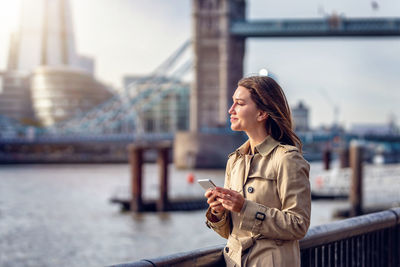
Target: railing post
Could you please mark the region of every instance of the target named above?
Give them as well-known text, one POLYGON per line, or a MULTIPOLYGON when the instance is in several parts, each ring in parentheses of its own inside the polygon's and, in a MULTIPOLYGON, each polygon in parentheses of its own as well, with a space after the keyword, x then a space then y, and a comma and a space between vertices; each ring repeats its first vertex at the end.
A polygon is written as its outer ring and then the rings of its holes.
POLYGON ((397 208, 392 208, 391 211, 395 214, 396 218, 396 224, 394 228, 393 229, 393 243, 392 252, 393 262, 393 266, 400 266, 400 255, 399 251, 400 245, 400 209, 399 207, 397 208))
POLYGON ((139 146, 132 144, 128 146, 129 152, 129 159, 131 171, 131 210, 139 212, 143 210, 142 187, 143 152, 143 148, 139 146))
POLYGON ((350 215, 352 217, 357 216, 362 214, 362 196, 363 198, 362 190, 362 186, 363 170, 362 166, 363 156, 363 148, 360 144, 356 143, 352 143, 350 147, 350 164, 352 171, 352 177, 350 193, 350 204, 351 202, 350 215))
POLYGON ((160 194, 159 199, 157 203, 157 210, 160 211, 164 211, 167 209, 168 201, 168 148, 166 147, 162 147, 162 146, 158 148, 158 158, 157 160, 159 171, 160 194))

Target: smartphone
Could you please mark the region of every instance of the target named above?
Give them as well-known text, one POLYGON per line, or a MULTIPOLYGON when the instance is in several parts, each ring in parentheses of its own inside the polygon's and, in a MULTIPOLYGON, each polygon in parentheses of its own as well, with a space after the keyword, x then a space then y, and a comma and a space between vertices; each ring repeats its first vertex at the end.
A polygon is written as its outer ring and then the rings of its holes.
POLYGON ((216 185, 209 179, 202 179, 198 180, 198 183, 206 190, 211 189, 209 188, 213 189, 216 188, 216 185))

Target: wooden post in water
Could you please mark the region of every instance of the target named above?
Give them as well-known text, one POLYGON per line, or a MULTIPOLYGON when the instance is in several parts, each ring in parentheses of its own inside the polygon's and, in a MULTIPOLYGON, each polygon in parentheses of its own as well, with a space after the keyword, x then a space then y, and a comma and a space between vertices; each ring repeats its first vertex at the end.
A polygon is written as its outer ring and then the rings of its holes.
POLYGON ((157 210, 160 211, 164 211, 167 209, 168 201, 168 147, 163 146, 159 146, 161 147, 158 147, 158 157, 157 161, 159 172, 160 194, 159 199, 157 202, 157 210))
POLYGON ((143 148, 139 146, 132 144, 128 146, 129 152, 129 159, 131 170, 131 210, 139 212, 143 210, 142 187, 142 179, 143 157, 143 148))
POLYGON ((349 161, 349 151, 348 147, 344 147, 342 148, 341 148, 339 153, 340 161, 340 167, 343 168, 348 168, 350 166, 349 161))
POLYGON ((329 170, 330 168, 331 154, 331 150, 328 148, 326 148, 323 152, 323 156, 324 168, 325 170, 329 170))
POLYGON ((349 197, 351 206, 350 209, 350 217, 358 216, 362 214, 362 196, 363 198, 362 189, 362 182, 363 170, 362 166, 363 156, 363 148, 360 144, 354 143, 350 145, 350 166, 352 170, 352 178, 350 191, 350 195, 349 197))

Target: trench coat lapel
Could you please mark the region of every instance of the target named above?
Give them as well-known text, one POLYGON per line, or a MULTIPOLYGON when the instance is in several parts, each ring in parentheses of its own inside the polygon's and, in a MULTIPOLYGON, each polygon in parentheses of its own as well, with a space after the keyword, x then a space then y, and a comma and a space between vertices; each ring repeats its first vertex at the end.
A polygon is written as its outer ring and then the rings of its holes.
POLYGON ((239 188, 241 188, 240 193, 244 196, 243 188, 247 178, 246 163, 247 154, 250 148, 250 142, 248 139, 246 142, 242 144, 239 148, 236 149, 236 156, 240 158, 239 170, 240 176, 237 177, 240 178, 238 182, 240 183, 238 187, 239 188))
POLYGON ((252 155, 245 155, 244 158, 244 179, 242 187, 244 191, 244 185, 246 184, 248 177, 250 169, 251 162, 253 157, 255 157, 252 155))

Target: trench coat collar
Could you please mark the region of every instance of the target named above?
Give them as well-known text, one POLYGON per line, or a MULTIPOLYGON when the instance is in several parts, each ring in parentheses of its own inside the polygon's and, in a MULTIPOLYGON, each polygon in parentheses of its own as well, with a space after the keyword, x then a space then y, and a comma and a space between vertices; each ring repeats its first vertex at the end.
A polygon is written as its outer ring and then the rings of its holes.
MULTIPOLYGON (((272 136, 268 135, 261 143, 255 146, 255 153, 259 152, 262 156, 266 156, 272 152, 275 147, 279 145, 279 142, 275 140, 272 136)), ((248 154, 248 152, 250 148, 250 142, 248 139, 244 144, 239 147, 236 151, 239 155, 243 155, 248 154)))

